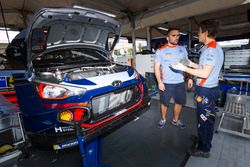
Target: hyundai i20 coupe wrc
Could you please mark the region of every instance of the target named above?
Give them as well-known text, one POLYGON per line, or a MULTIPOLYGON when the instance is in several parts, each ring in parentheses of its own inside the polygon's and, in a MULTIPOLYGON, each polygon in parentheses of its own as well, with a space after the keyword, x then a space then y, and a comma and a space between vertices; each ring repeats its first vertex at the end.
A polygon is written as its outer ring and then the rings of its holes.
POLYGON ((113 130, 130 121, 144 112, 150 107, 150 99, 144 79, 134 68, 113 63, 110 57, 111 52, 118 40, 121 32, 121 24, 116 20, 105 13, 91 9, 90 8, 44 8, 35 14, 26 32, 25 42, 27 46, 27 72, 23 75, 18 74, 14 76, 15 88, 22 116, 25 129, 32 143, 38 145, 49 146, 62 143, 75 137, 75 133, 74 126, 69 124, 79 120, 81 123, 81 127, 84 137, 89 140, 113 130))

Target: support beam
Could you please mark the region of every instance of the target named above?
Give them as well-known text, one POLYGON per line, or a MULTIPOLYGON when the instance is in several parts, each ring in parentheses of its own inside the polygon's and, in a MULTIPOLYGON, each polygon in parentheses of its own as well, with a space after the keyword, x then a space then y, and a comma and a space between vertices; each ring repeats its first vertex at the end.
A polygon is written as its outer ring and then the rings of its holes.
POLYGON ((2 19, 3 19, 4 27, 6 32, 7 40, 8 38, 8 42, 10 45, 10 41, 7 29, 6 24, 4 13, 2 6, 2 4, 0 0, 0 4, 2 19))
POLYGON ((151 29, 152 31, 151 27, 147 27, 147 49, 151 51, 151 29))
POLYGON ((132 40, 133 52, 133 56, 134 60, 132 65, 135 69, 136 63, 135 65, 136 51, 136 39, 135 34, 135 30, 133 27, 132 32, 132 40))
MULTIPOLYGON (((144 28, 148 26, 151 26, 166 22, 168 22, 176 20, 206 13, 225 9, 229 8, 243 4, 246 0, 219 0, 221 1, 215 0, 196 0, 192 1, 176 1, 179 2, 175 4, 174 7, 170 5, 171 6, 166 6, 161 9, 158 13, 156 12, 150 13, 150 11, 146 12, 143 16, 144 16, 143 19, 138 19, 142 17, 138 16, 136 17, 139 18, 135 20, 135 25, 138 25, 134 28, 137 29, 135 30, 144 28)), ((131 32, 131 27, 129 23, 126 24, 123 20, 124 23, 122 27, 123 31, 123 35, 124 34, 131 32)))
POLYGON ((191 52, 192 38, 192 19, 189 19, 189 32, 188 36, 189 34, 188 41, 188 50, 189 56, 191 52))
MULTIPOLYGON (((132 12, 128 11, 127 10, 128 16, 129 21, 130 19, 130 25, 132 29, 132 40, 133 54, 133 59, 135 60, 136 54, 136 44, 135 29, 135 21, 136 17, 135 16, 132 12)), ((135 61, 134 61, 132 61, 132 65, 135 69, 136 63, 135 65, 135 61)))

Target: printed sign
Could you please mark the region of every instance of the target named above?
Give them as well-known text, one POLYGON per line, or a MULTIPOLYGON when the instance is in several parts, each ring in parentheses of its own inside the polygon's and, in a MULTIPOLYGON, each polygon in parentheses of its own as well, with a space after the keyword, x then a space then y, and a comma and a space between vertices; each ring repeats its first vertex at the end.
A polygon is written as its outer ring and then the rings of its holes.
POLYGON ((14 87, 14 83, 13 78, 12 76, 8 77, 7 78, 7 87, 14 87))
POLYGON ((0 88, 13 88, 14 87, 14 83, 13 78, 12 76, 8 77, 4 76, 5 77, 0 77, 0 88))
POLYGON ((0 88, 6 88, 7 84, 6 86, 6 77, 0 77, 0 88))

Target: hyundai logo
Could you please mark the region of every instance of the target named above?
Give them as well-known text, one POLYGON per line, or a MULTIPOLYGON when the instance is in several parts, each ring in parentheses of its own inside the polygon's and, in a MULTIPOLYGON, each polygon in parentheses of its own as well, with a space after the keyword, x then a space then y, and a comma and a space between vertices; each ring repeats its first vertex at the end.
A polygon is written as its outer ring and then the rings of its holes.
POLYGON ((121 86, 122 85, 122 81, 118 80, 116 80, 112 82, 112 86, 117 87, 121 86))

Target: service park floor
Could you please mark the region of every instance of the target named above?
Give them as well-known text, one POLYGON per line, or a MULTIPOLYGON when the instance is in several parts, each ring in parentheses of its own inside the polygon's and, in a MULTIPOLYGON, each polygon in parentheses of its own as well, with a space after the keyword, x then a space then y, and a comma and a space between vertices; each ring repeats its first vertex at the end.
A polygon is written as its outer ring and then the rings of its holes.
MULTIPOLYGON (((192 145, 191 136, 196 134, 196 124, 194 108, 188 107, 184 107, 181 116, 182 121, 186 124, 186 128, 182 129, 174 127, 169 123, 172 118, 172 106, 170 106, 169 112, 167 118, 167 123, 165 128, 161 129, 156 128, 159 120, 159 100, 154 98, 150 109, 137 120, 129 123, 104 138, 103 143, 103 164, 115 167, 177 167, 181 166, 196 167, 204 166, 227 167, 245 167, 250 165, 250 140, 235 136, 223 133, 214 133, 213 148, 211 152, 211 157, 207 159, 190 157, 187 155, 185 150, 192 145)), ((81 166, 80 154, 77 148, 71 150, 55 152, 51 151, 44 151, 33 148, 30 148, 30 153, 28 157, 20 160, 7 166, 15 167, 58 167, 81 166)))

